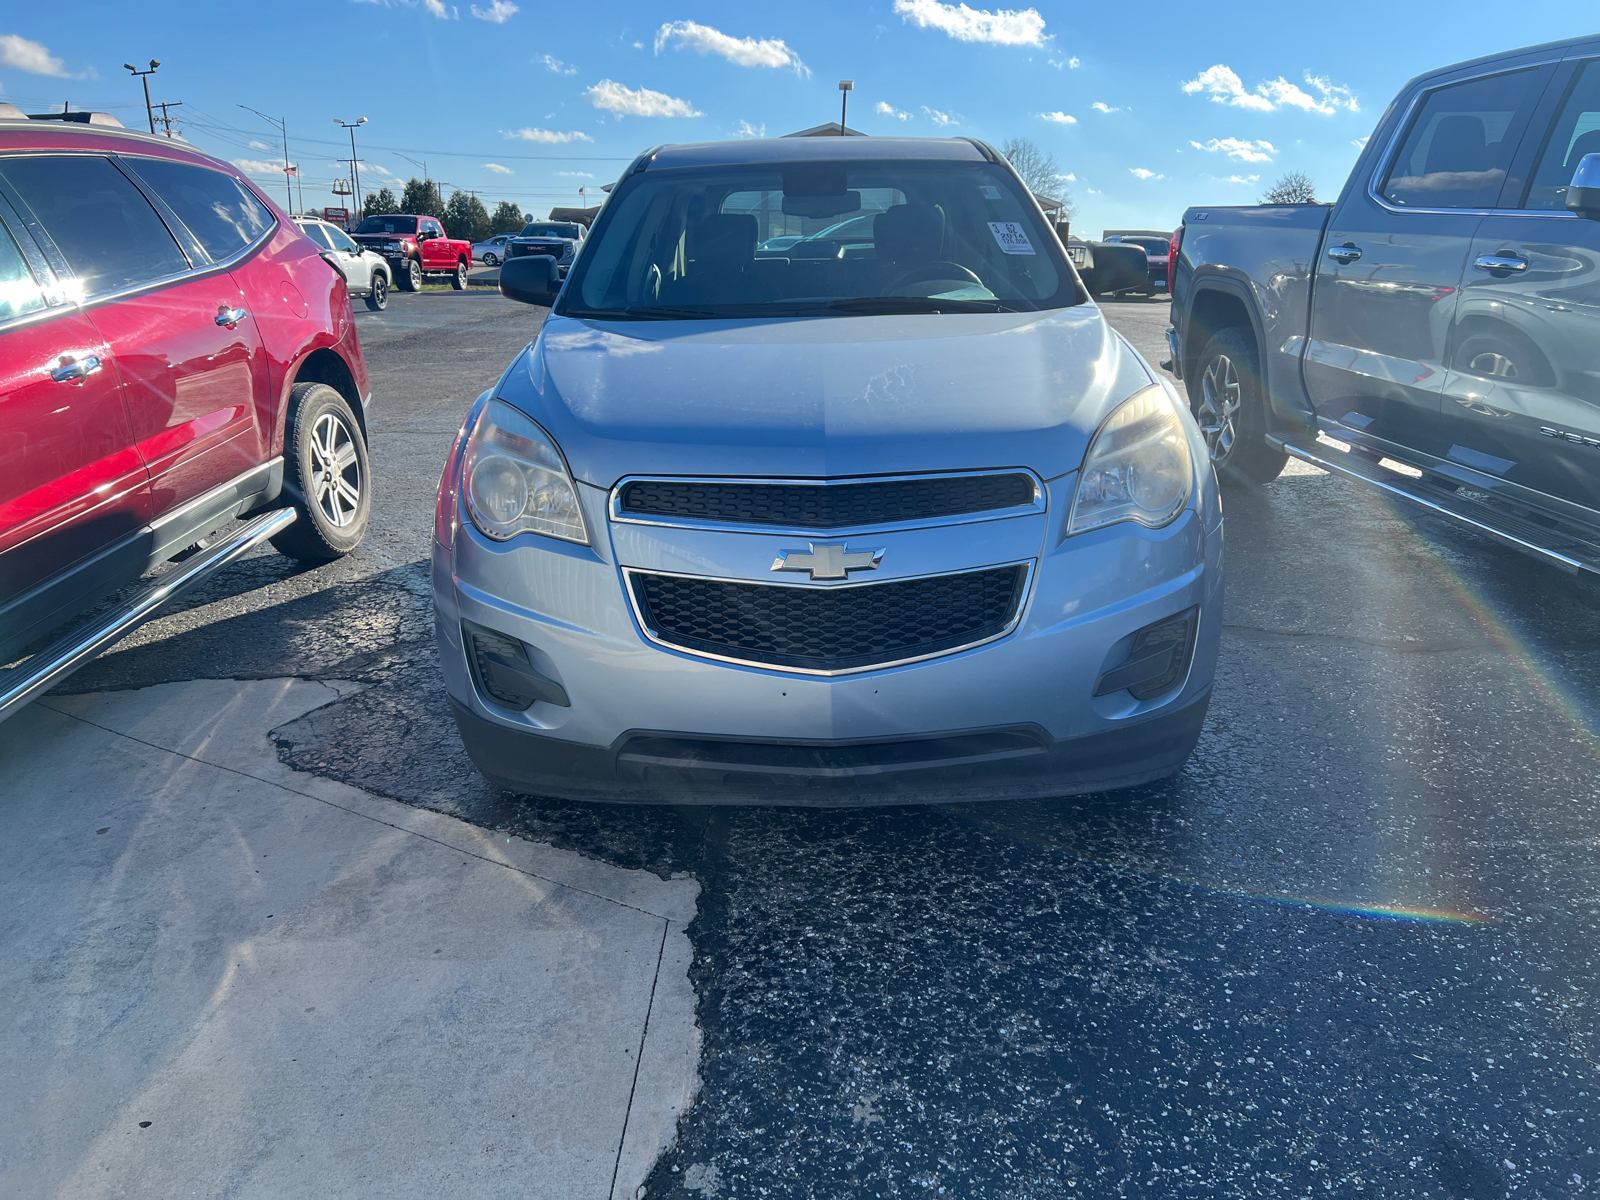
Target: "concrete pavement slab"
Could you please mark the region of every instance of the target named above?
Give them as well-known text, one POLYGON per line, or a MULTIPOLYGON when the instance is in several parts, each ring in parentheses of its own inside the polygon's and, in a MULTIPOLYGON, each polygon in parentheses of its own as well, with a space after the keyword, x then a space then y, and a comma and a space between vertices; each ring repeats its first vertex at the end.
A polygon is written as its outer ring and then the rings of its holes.
POLYGON ((0 727, 0 899, 0 989, 10 1000, 0 1017, 0 1196, 631 1196, 671 1136, 693 1088, 697 1045, 684 923, 693 912, 695 884, 614 869, 289 771, 278 765, 266 730, 355 690, 350 685, 271 680, 192 684, 50 700, 0 727))

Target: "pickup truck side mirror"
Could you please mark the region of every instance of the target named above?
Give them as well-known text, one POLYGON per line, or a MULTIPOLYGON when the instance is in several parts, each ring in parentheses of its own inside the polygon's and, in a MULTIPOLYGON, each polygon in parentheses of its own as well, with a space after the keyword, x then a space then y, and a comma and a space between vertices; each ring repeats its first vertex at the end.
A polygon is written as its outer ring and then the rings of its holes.
POLYGON ((1600 153, 1585 154, 1580 162, 1566 193, 1566 208, 1580 216, 1593 220, 1600 220, 1600 153))
POLYGON ((560 275, 555 258, 545 255, 510 258, 500 267, 499 290, 503 296, 520 302, 547 307, 552 306, 561 287, 560 275))

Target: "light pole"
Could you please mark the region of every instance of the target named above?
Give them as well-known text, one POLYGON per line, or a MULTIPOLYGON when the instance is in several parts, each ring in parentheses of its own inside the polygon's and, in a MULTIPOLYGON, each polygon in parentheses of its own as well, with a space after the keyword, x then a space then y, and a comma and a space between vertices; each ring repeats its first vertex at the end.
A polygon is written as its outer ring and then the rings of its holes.
POLYGON ((155 73, 160 65, 159 60, 151 59, 148 70, 141 71, 128 62, 123 65, 136 77, 141 78, 147 107, 147 116, 149 123, 149 130, 152 136, 155 132, 155 122, 148 83, 148 76, 155 73))
POLYGON ((844 136, 846 128, 846 116, 848 96, 849 92, 853 90, 853 80, 841 80, 838 85, 841 92, 841 109, 840 136, 844 136))
POLYGON ((359 170, 354 133, 356 129, 367 122, 368 118, 363 116, 353 123, 345 122, 340 119, 335 119, 335 124, 350 131, 350 136, 352 152, 352 167, 355 205, 357 214, 361 213, 364 207, 359 179, 359 170))
POLYGON ((286 119, 280 119, 269 116, 248 106, 240 104, 236 106, 251 112, 279 128, 282 135, 286 194, 286 210, 292 214, 294 210, 294 205, 291 170, 288 153, 286 127, 286 119))

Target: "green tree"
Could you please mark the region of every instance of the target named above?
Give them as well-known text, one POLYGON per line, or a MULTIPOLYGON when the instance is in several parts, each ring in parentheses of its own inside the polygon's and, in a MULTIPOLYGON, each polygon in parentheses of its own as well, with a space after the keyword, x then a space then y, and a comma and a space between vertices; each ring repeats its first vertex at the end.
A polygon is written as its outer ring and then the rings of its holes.
POLYGON ((505 233, 515 233, 520 231, 525 223, 522 212, 514 202, 504 200, 499 202, 490 220, 489 236, 505 233))
POLYGON ((481 241, 490 236, 491 217, 481 200, 467 192, 458 190, 453 193, 447 205, 443 222, 449 237, 475 242, 481 241))
POLYGON ((364 200, 361 216, 363 218, 375 215, 383 215, 397 213, 399 209, 399 203, 389 187, 384 187, 376 192, 367 194, 364 200))
POLYGON ((445 204, 435 181, 430 179, 422 180, 413 177, 406 183, 400 202, 400 212, 411 215, 423 215, 435 217, 442 221, 445 215, 445 204))

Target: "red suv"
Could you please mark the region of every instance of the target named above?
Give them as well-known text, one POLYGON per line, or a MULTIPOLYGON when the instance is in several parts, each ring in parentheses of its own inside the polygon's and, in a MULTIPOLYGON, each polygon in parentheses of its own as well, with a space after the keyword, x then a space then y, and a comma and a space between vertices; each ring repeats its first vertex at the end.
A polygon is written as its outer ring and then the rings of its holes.
MULTIPOLYGON (((269 536, 280 551, 305 560, 330 560, 355 548, 369 520, 370 482, 365 436, 369 386, 345 284, 298 227, 230 166, 170 140, 94 124, 34 119, 0 105, 0 663, 12 662, 25 646, 160 563, 189 551, 178 578, 190 581, 269 536), (246 524, 247 545, 234 519, 264 513, 246 524)), ((0 718, 147 615, 174 591, 173 569, 163 592, 113 631, 104 617, 93 622, 101 643, 66 640, 0 680, 0 718)))

